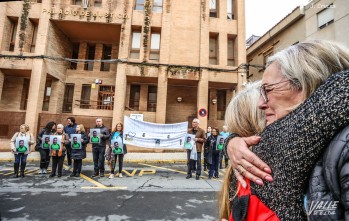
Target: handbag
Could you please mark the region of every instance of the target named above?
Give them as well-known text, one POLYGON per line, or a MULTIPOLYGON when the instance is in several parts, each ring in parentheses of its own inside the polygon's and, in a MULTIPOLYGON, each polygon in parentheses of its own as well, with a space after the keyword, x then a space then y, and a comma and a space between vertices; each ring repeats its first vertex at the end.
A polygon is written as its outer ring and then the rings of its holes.
POLYGON ((112 148, 109 146, 105 154, 105 160, 110 161, 111 159, 112 148))

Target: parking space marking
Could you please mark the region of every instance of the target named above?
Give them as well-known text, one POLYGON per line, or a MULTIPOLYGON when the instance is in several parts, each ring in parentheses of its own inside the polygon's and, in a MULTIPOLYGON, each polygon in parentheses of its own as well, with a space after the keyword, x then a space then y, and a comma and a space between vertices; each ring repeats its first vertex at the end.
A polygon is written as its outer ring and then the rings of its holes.
POLYGON ((156 172, 156 170, 144 170, 142 169, 139 174, 139 176, 143 176, 145 174, 155 174, 156 172))
POLYGON ((25 171, 25 173, 26 175, 34 173, 40 169, 32 169, 34 170, 25 171))
POLYGON ((123 190, 126 189, 128 188, 125 186, 120 186, 106 187, 84 187, 86 186, 80 188, 85 189, 105 189, 109 190, 118 189, 116 190, 123 189, 123 190))
POLYGON ((141 165, 155 168, 164 169, 170 171, 177 172, 183 174, 187 174, 187 172, 185 172, 181 171, 168 168, 156 166, 148 164, 140 163, 137 164, 141 165))

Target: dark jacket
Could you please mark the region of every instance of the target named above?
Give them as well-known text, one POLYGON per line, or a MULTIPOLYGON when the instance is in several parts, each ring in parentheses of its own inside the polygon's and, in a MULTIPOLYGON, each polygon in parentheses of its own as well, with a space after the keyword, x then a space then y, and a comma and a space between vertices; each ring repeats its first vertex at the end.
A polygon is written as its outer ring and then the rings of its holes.
POLYGON ((76 133, 76 129, 77 125, 75 122, 73 125, 66 125, 64 128, 64 132, 70 136, 71 134, 75 134, 76 133))
MULTIPOLYGON (((126 154, 127 152, 126 144, 123 143, 123 154, 126 154)), ((115 133, 116 132, 112 132, 110 135, 109 144, 111 146, 110 144, 112 139, 113 139, 113 137, 115 133)), ((120 136, 123 141, 123 133, 120 133, 120 136)))
POLYGON ((345 129, 338 133, 327 148, 323 155, 316 164, 311 174, 309 181, 309 186, 306 191, 307 201, 308 220, 312 221, 333 220, 349 220, 349 125, 345 129), (315 207, 320 203, 327 203, 325 210, 330 215, 324 215, 318 212, 321 208, 315 207))
POLYGON ((81 132, 81 139, 83 139, 84 140, 80 143, 82 144, 81 149, 73 149, 72 147, 71 154, 71 158, 75 160, 78 160, 86 158, 86 147, 89 142, 89 140, 88 136, 85 132, 81 132))
POLYGON ((92 144, 92 148, 105 148, 106 146, 109 142, 110 136, 109 129, 103 125, 101 126, 103 127, 97 127, 97 126, 93 129, 100 129, 101 139, 100 143, 94 143, 92 144))
POLYGON ((202 152, 203 148, 206 138, 206 134, 204 130, 198 127, 197 131, 196 129, 195 131, 194 128, 190 128, 188 131, 188 134, 194 134, 197 139, 196 144, 196 148, 197 152, 202 152))
POLYGON ((48 130, 49 129, 43 128, 38 135, 36 142, 36 146, 38 150, 42 149, 42 139, 44 135, 53 135, 53 132, 48 130))
MULTIPOLYGON (((216 136, 210 135, 206 140, 205 145, 205 149, 207 152, 207 163, 212 164, 212 155, 215 151, 216 154, 217 150, 216 149, 217 139, 218 136, 216 136)), ((217 153, 221 152, 218 150, 219 152, 217 153)))

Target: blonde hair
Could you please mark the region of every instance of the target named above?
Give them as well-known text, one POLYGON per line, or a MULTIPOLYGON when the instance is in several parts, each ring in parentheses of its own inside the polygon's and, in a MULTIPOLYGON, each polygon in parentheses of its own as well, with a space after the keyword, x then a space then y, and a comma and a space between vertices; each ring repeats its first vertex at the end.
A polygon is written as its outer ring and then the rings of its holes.
MULTIPOLYGON (((245 89, 237 94, 230 102, 227 108, 225 118, 225 123, 228 127, 229 131, 236 133, 243 137, 247 137, 261 132, 265 126, 265 116, 262 110, 258 109, 258 104, 260 96, 259 90, 261 85, 261 80, 253 83, 247 84, 245 89)), ((227 170, 219 197, 219 213, 220 219, 229 219, 230 211, 229 188, 231 177, 232 179, 233 171, 231 165, 227 170)))
POLYGON ((85 132, 85 129, 83 124, 79 124, 78 126, 80 127, 80 132, 85 132))
POLYGON ((304 100, 310 96, 330 75, 344 70, 349 69, 349 50, 345 47, 333 42, 320 40, 313 40, 296 44, 285 49, 268 58, 266 67, 275 62, 279 65, 282 75, 289 79, 293 88, 304 92, 304 100))
POLYGON ((28 125, 27 124, 23 124, 19 126, 22 127, 23 126, 24 127, 26 132, 28 132, 30 129, 28 125))
POLYGON ((64 125, 62 124, 57 124, 57 130, 59 128, 64 129, 64 125))

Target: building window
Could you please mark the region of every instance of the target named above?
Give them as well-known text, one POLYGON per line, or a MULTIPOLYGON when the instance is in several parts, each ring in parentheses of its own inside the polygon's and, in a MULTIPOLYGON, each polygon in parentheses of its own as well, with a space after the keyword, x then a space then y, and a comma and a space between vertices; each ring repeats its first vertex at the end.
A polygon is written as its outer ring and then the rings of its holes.
POLYGON ((94 0, 94 7, 102 7, 102 0, 94 0))
MULTIPOLYGON (((110 60, 111 58, 112 47, 109 45, 107 45, 103 44, 103 50, 102 59, 105 60, 110 60)), ((109 71, 110 69, 110 63, 108 62, 102 62, 101 65, 101 69, 99 70, 104 71, 109 71)))
POLYGON ((47 81, 46 82, 44 94, 44 96, 42 110, 45 111, 49 111, 49 106, 51 94, 52 86, 51 88, 52 82, 53 81, 49 80, 47 81))
POLYGON ((65 89, 63 101, 63 105, 62 112, 65 113, 72 113, 73 98, 74 92, 74 84, 66 84, 65 87, 65 89))
POLYGON ((90 105, 91 86, 90 84, 83 84, 82 86, 80 102, 80 108, 83 109, 89 109, 90 105))
POLYGON ((268 51, 264 53, 263 54, 263 58, 264 66, 266 66, 267 62, 269 57, 273 55, 273 51, 271 50, 268 51))
POLYGON ((27 103, 28 99, 29 91, 30 80, 25 78, 24 78, 22 91, 20 107, 20 110, 26 110, 27 108, 27 103))
POLYGON ((133 32, 132 35, 132 42, 130 54, 130 58, 139 59, 140 55, 141 36, 141 32, 137 31, 138 32, 133 32))
POLYGON ((144 10, 144 0, 136 0, 136 1, 135 5, 134 10, 144 10))
MULTIPOLYGON (((94 60, 95 56, 95 49, 96 45, 94 44, 89 44, 87 48, 87 59, 90 60, 94 60)), ((86 64, 85 65, 84 70, 87 70, 92 71, 93 69, 94 62, 93 61, 89 61, 84 63, 86 64)))
POLYGON ((210 34, 209 45, 209 64, 216 65, 218 64, 218 35, 210 34))
POLYGON ((159 60, 160 48, 160 33, 151 33, 151 47, 149 59, 152 60, 159 60))
POLYGON ((153 7, 153 12, 162 13, 162 9, 163 1, 161 0, 154 0, 153 7))
POLYGON ((131 85, 130 95, 129 106, 132 110, 137 110, 138 112, 139 108, 140 94, 140 85, 131 85))
POLYGON ((227 19, 234 19, 233 8, 233 0, 227 0, 227 19))
POLYGON ((9 51, 14 51, 16 38, 17 33, 17 29, 18 23, 17 19, 15 20, 10 19, 11 24, 10 35, 11 36, 10 39, 9 47, 9 51))
POLYGON ((72 0, 72 4, 75 5, 82 5, 82 0, 72 0))
POLYGON ((148 98, 147 107, 147 111, 152 112, 156 112, 157 98, 157 86, 148 86, 148 98))
POLYGON ((226 90, 217 90, 217 120, 224 120, 226 108, 226 90))
POLYGON ((32 36, 31 43, 30 52, 33 53, 35 52, 36 41, 37 37, 38 25, 37 23, 32 23, 33 30, 32 32, 32 36))
POLYGON ((232 37, 228 36, 227 43, 227 65, 230 66, 234 66, 234 39, 232 37))
POLYGON ((97 109, 112 110, 113 110, 114 96, 115 86, 101 86, 99 87, 98 104, 97 109))
MULTIPOLYGON (((78 59, 79 51, 79 45, 81 44, 77 43, 73 43, 72 55, 72 59, 78 59)), ((77 62, 75 61, 71 61, 70 65, 70 69, 75 70, 77 69, 77 62)))
POLYGON ((329 25, 333 23, 334 21, 334 10, 333 4, 332 4, 328 6, 328 7, 317 14, 318 28, 320 29, 324 28, 329 25))
POLYGON ((210 0, 210 17, 214 17, 217 18, 218 16, 218 0, 210 0))

